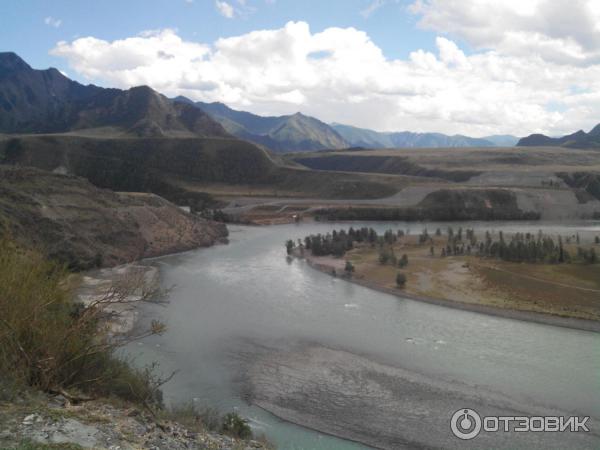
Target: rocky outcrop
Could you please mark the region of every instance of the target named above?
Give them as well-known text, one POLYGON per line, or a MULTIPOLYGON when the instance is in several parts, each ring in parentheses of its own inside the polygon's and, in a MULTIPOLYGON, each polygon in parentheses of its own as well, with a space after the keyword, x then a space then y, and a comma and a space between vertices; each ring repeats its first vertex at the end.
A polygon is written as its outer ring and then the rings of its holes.
POLYGON ((62 445, 66 448, 118 449, 127 450, 141 449, 172 450, 197 449, 212 449, 216 450, 235 449, 245 450, 267 448, 263 443, 251 440, 246 441, 202 429, 202 426, 187 427, 175 421, 168 420, 157 422, 150 414, 131 405, 117 406, 101 401, 94 401, 72 406, 62 395, 45 401, 41 400, 34 404, 23 404, 7 403, 0 406, 0 448, 31 448, 18 446, 23 442, 30 442, 40 445, 62 445))
POLYGON ((228 236, 225 225, 209 221, 192 215, 164 199, 153 194, 137 193, 120 193, 98 188, 82 178, 51 173, 30 168, 0 166, 0 226, 19 242, 39 248, 50 257, 66 263, 73 269, 80 270, 104 266, 112 266, 148 257, 153 257, 210 245, 228 236))

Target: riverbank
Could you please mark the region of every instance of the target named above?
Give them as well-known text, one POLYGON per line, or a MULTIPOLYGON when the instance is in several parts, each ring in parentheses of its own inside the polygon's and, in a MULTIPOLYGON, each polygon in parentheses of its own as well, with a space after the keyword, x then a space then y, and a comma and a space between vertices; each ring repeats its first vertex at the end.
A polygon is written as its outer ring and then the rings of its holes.
MULTIPOLYGON (((293 250, 294 256, 304 258, 311 267, 327 274, 337 276, 349 282, 399 297, 437 305, 519 320, 600 333, 600 292, 591 282, 585 286, 574 283, 584 283, 576 278, 569 279, 571 284, 561 283, 557 273, 542 273, 542 264, 535 267, 533 273, 541 272, 546 279, 528 275, 528 266, 536 266, 529 264, 514 264, 497 261, 484 260, 475 256, 456 256, 440 258, 430 255, 430 247, 415 244, 416 237, 405 238, 400 250, 408 255, 409 265, 401 269, 393 266, 380 264, 377 260, 377 253, 374 249, 363 246, 349 251, 342 259, 331 256, 313 256, 310 251, 293 250), (406 286, 398 287, 394 280, 398 272, 404 273, 407 278, 406 286), (350 261, 355 270, 350 274, 344 270, 346 261, 350 261)), ((588 276, 593 277, 598 265, 592 268, 581 266, 588 276)), ((558 274, 565 279, 565 273, 558 274)), ((559 269, 564 271, 566 265, 559 269)))
POLYGON ((243 450, 271 448, 268 443, 255 440, 245 440, 208 430, 209 424, 200 422, 200 416, 189 415, 185 417, 175 414, 170 418, 163 413, 163 420, 158 420, 139 405, 115 401, 110 399, 90 401, 78 404, 73 404, 62 396, 46 396, 42 394, 26 394, 17 402, 0 402, 0 449, 53 449, 76 450, 87 448, 132 450, 143 449, 154 449, 169 450, 206 449, 219 450, 236 449, 243 450))

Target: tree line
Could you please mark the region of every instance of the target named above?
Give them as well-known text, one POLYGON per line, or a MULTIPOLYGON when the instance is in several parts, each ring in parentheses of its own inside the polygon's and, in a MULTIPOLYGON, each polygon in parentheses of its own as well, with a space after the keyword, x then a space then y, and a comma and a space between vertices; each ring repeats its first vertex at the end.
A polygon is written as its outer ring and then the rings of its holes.
MULTIPOLYGON (((564 238, 566 244, 577 243, 577 253, 571 254, 565 247, 562 235, 555 238, 545 234, 540 230, 537 234, 528 232, 514 234, 508 239, 501 230, 495 237, 487 230, 481 240, 478 240, 474 229, 460 227, 456 230, 450 225, 445 231, 447 238, 446 243, 438 254, 442 257, 451 256, 474 255, 499 259, 512 262, 545 263, 555 264, 559 263, 578 262, 594 264, 600 261, 595 247, 586 248, 580 247, 580 238, 578 234, 564 238)), ((377 246, 379 252, 378 259, 381 264, 390 264, 404 267, 409 263, 406 253, 399 258, 395 255, 393 244, 400 238, 410 232, 399 229, 395 231, 389 229, 380 235, 372 227, 354 228, 335 230, 329 233, 310 235, 297 242, 302 249, 310 250, 312 255, 317 256, 331 255, 341 257, 357 243, 367 243, 374 247, 377 246)), ((435 256, 436 250, 434 238, 425 227, 417 238, 420 245, 430 245, 430 255, 435 256)), ((292 240, 287 240, 286 245, 289 255, 297 244, 292 240)), ((441 228, 437 228, 433 234, 438 238, 443 235, 441 228)), ((600 237, 596 236, 594 242, 600 245, 600 237)))

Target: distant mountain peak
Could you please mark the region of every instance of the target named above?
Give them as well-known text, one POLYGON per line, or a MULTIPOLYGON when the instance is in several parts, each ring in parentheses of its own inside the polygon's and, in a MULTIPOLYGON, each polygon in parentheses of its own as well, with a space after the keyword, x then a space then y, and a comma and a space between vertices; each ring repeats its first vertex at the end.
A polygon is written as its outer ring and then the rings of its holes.
POLYGON ((587 134, 590 136, 595 136, 593 137, 600 136, 600 124, 598 124, 587 134))
POLYGON ((0 52, 0 75, 4 72, 13 72, 27 70, 33 70, 23 59, 13 52, 0 52))
POLYGON ((579 130, 572 134, 556 138, 549 137, 542 134, 533 134, 519 140, 517 146, 544 146, 580 148, 600 148, 600 124, 598 124, 588 133, 582 130, 579 130))
POLYGON ((194 103, 192 100, 184 96, 181 96, 181 95, 174 98, 173 97, 173 101, 189 104, 193 105, 194 103))

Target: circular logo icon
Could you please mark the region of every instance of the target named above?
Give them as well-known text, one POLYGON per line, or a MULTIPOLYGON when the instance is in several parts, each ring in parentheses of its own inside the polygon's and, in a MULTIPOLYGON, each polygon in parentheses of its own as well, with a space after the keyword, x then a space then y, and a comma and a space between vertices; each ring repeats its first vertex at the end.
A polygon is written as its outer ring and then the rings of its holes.
POLYGON ((460 439, 465 440, 469 440, 475 438, 480 432, 482 423, 481 418, 477 412, 471 409, 466 408, 458 410, 454 413, 451 419, 451 429, 454 435, 460 439))

